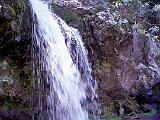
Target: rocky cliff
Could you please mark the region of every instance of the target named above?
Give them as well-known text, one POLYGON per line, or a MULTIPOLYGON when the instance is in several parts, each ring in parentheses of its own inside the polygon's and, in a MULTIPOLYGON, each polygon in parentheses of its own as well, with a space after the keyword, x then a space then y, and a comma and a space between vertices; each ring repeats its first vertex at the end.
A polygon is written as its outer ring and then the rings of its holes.
POLYGON ((29 120, 31 119, 29 114, 30 104, 30 97, 31 85, 30 87, 31 79, 31 69, 30 62, 31 56, 30 58, 31 42, 31 25, 30 12, 28 4, 29 3, 25 0, 10 0, 8 1, 4 0, 0 0, 0 119, 3 120, 9 120, 13 119, 15 120, 22 119, 29 120))
POLYGON ((159 83, 160 79, 159 62, 160 55, 159 52, 159 18, 159 10, 156 10, 155 3, 153 6, 154 1, 148 1, 148 5, 145 1, 132 1, 128 2, 116 1, 106 2, 98 1, 97 0, 98 4, 93 4, 96 2, 90 1, 82 1, 78 3, 70 2, 64 4, 56 3, 53 8, 53 11, 60 15, 66 22, 72 26, 76 27, 80 30, 89 52, 89 56, 93 67, 94 76, 98 83, 98 87, 99 101, 101 104, 102 113, 102 117, 113 116, 123 116, 127 115, 136 116, 143 116, 143 113, 146 113, 158 108, 159 108, 159 83), (69 7, 74 5, 77 7, 69 7))
MULTIPOLYGON (((159 31, 160 17, 160 11, 159 6, 154 4, 159 4, 158 1, 150 1, 114 0, 110 1, 92 0, 67 1, 61 0, 50 1, 53 11, 66 21, 68 25, 79 29, 89 53, 90 63, 92 64, 94 77, 97 81, 98 85, 97 90, 98 93, 102 119, 116 117, 115 119, 120 117, 125 119, 136 118, 140 118, 144 116, 155 114, 159 112, 160 94, 160 45, 159 41, 160 37, 159 31)), ((1 0, 0 9, 0 46, 0 109, 0 119, 9 120, 14 118, 16 120, 31 120, 30 93, 32 91, 31 62, 31 41, 32 21, 30 17, 31 12, 30 12, 28 0, 11 0, 9 1, 1 0)))

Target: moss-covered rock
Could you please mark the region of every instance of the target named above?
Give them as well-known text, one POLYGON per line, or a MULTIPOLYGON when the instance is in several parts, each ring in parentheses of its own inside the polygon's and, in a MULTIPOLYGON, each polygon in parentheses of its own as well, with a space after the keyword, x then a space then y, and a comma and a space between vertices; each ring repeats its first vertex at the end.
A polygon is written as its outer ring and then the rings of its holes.
MULTIPOLYGON (((155 34, 151 34, 148 30, 152 25, 149 25, 148 20, 150 21, 150 16, 148 12, 147 13, 148 8, 143 6, 145 5, 140 1, 134 1, 127 3, 127 4, 121 1, 105 1, 105 3, 97 5, 91 4, 94 0, 89 2, 81 0, 83 5, 90 6, 85 14, 81 13, 78 9, 61 6, 53 6, 53 10, 57 14, 61 16, 70 25, 79 28, 80 31, 86 46, 89 52, 89 57, 93 67, 94 76, 98 83, 98 92, 101 105, 102 113, 104 117, 108 116, 112 117, 118 115, 122 117, 129 115, 134 116, 151 110, 152 109, 145 106, 151 106, 147 101, 151 102, 146 96, 146 91, 153 89, 153 86, 159 82, 159 75, 154 70, 150 68, 155 65, 159 66, 159 55, 156 54, 156 50, 153 52, 150 48, 155 47, 158 51, 159 41, 154 42, 155 34), (152 73, 156 77, 150 77, 152 73), (143 104, 139 102, 139 101, 143 101, 143 104), (61 12, 64 10, 66 12, 61 12), (151 46, 154 44, 156 46, 151 46), (153 57, 154 55, 157 57, 153 57), (150 59, 152 55, 152 59, 150 59)), ((158 24, 158 20, 153 19, 155 20, 150 23, 158 24)), ((152 11, 151 13, 154 19, 155 18, 152 11)), ((159 34, 156 34, 159 39, 159 34)), ((156 104, 158 102, 153 102, 156 104)))
POLYGON ((29 111, 30 111, 30 96, 31 88, 30 90, 31 74, 30 55, 30 51, 29 47, 31 44, 31 28, 30 9, 28 5, 28 1, 26 0, 13 0, 7 1, 1 0, 0 3, 1 8, 0 9, 0 63, 0 115, 0 119, 4 120, 8 120, 12 119, 19 120, 23 119, 24 120, 29 120, 31 119, 29 111))
MULTIPOLYGON (((98 85, 99 102, 101 103, 102 114, 102 118, 110 117, 111 119, 118 115, 116 118, 127 116, 134 116, 143 114, 143 112, 150 112, 152 109, 152 103, 158 105, 160 99, 159 94, 160 89, 159 84, 158 70, 160 65, 160 55, 159 53, 160 43, 156 40, 160 37, 159 32, 153 34, 148 30, 149 28, 159 24, 159 13, 152 10, 144 6, 141 1, 133 1, 132 4, 125 4, 120 0, 103 1, 99 0, 82 0, 76 4, 72 3, 69 7, 69 3, 65 6, 61 0, 58 4, 54 3, 52 7, 54 12, 67 22, 71 26, 79 29, 83 38, 85 45, 89 52, 89 57, 92 64, 94 77, 97 81, 98 85)), ((30 12, 27 0, 1 0, 0 7, 0 77, 0 119, 9 120, 14 118, 17 120, 21 119, 26 120, 31 120, 30 113, 29 114, 30 109, 29 105, 30 101, 31 83, 31 71, 32 71, 30 54, 31 48, 31 25, 30 12), (22 118, 18 117, 22 115, 22 118)))

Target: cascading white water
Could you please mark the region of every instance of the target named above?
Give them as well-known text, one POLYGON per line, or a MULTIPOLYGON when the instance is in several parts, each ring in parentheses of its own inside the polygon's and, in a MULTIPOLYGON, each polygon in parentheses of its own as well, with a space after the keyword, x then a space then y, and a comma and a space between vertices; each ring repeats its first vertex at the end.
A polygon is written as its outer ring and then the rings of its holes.
POLYGON ((84 105, 86 101, 86 92, 87 86, 91 87, 90 88, 90 93, 92 97, 92 101, 95 105, 94 99, 95 95, 95 90, 92 84, 91 69, 88 62, 86 52, 82 43, 80 40, 80 35, 74 30, 66 25, 61 19, 54 14, 50 12, 47 4, 39 0, 30 0, 33 12, 34 21, 33 38, 33 70, 34 68, 33 75, 37 77, 35 77, 35 98, 36 98, 33 102, 34 106, 36 106, 36 113, 38 117, 34 117, 34 119, 43 120, 89 120, 88 115, 87 109, 84 105), (73 37, 79 47, 78 50, 75 50, 76 54, 72 54, 70 46, 71 42, 71 37, 73 37), (85 79, 82 80, 82 74, 81 76, 82 71, 85 72, 85 79), (79 60, 80 58, 80 63, 74 62, 73 57, 79 60), (70 36, 67 39, 66 36, 70 36), (67 30, 65 27, 67 26, 67 30))

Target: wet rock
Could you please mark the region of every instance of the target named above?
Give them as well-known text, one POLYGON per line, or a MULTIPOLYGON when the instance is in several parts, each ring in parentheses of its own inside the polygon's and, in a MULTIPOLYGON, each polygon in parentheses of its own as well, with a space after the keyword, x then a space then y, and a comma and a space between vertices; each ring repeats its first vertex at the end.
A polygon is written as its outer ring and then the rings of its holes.
POLYGON ((11 119, 18 120, 30 120, 31 119, 30 115, 25 113, 25 112, 15 110, 14 108, 13 110, 9 111, 2 111, 4 112, 0 111, 0 118, 2 118, 2 120, 13 120, 11 119))
MULTIPOLYGON (((157 53, 159 43, 150 39, 152 37, 147 37, 147 33, 145 33, 143 29, 149 28, 148 24, 145 24, 144 17, 151 16, 149 13, 139 14, 135 14, 137 10, 133 8, 129 8, 125 4, 119 7, 113 7, 113 5, 105 4, 101 1, 96 1, 94 4, 94 0, 90 0, 86 1, 80 0, 81 4, 85 7, 90 9, 85 9, 81 10, 68 6, 57 4, 53 6, 53 11, 61 17, 70 25, 79 29, 89 53, 89 57, 93 67, 93 72, 94 76, 98 83, 98 91, 100 102, 102 106, 102 113, 104 116, 109 115, 107 116, 118 114, 120 114, 120 109, 125 109, 119 106, 122 106, 126 108, 124 113, 133 113, 131 112, 140 113, 144 111, 140 109, 144 107, 140 105, 137 100, 138 97, 144 96, 148 90, 152 90, 153 86, 160 82, 159 75, 159 64, 158 62, 159 56, 157 53), (135 18, 139 23, 137 24, 133 23, 135 18), (119 105, 123 102, 123 105, 119 105)), ((146 105, 148 102, 147 97, 144 97, 146 105)), ((133 2, 133 6, 138 6, 138 4, 133 2)), ((156 19, 156 24, 158 21, 156 19)), ((114 1, 110 1, 113 3, 114 1)), ((155 17, 156 16, 152 14, 155 17)))
MULTIPOLYGON (((141 7, 136 2, 132 2, 133 6, 129 6, 118 2, 114 5, 109 3, 103 4, 105 2, 99 1, 90 0, 84 1, 82 0, 77 3, 80 3, 76 5, 71 1, 64 2, 62 1, 56 1, 53 6, 53 11, 61 17, 71 26, 78 28, 80 31, 86 46, 89 52, 90 61, 93 67, 93 72, 94 76, 98 83, 98 90, 99 98, 102 108, 102 115, 107 116, 120 115, 122 110, 124 114, 128 114, 132 113, 136 115, 144 112, 145 111, 150 110, 150 107, 145 107, 150 105, 149 101, 153 104, 158 104, 158 102, 151 102, 151 99, 148 99, 147 91, 152 91, 154 86, 160 82, 159 75, 159 56, 157 53, 157 51, 160 46, 159 42, 152 39, 155 34, 151 34, 147 31, 150 25, 146 24, 145 18, 149 20, 151 24, 157 24, 158 20, 157 19, 159 15, 158 13, 154 13, 155 15, 145 12, 146 9, 140 8, 142 9, 141 14, 138 8, 141 7), (143 99, 144 99, 143 104, 138 101, 143 99), (153 17, 153 21, 151 20, 153 17)), ((112 4, 117 1, 111 1, 112 4)), ((158 38, 159 36, 158 32, 157 34, 158 38)))
POLYGON ((29 113, 30 107, 29 102, 30 104, 30 93, 31 71, 29 71, 29 67, 31 69, 30 60, 30 51, 29 47, 31 43, 31 25, 30 12, 27 0, 11 0, 7 1, 5 0, 1 0, 0 3, 0 57, 0 119, 5 120, 9 120, 13 119, 18 120, 30 120, 31 118, 31 114, 29 113), (28 72, 24 72, 24 67, 27 68, 28 66, 28 72))
MULTIPOLYGON (((160 65, 160 55, 158 51, 160 47, 160 43, 154 39, 153 34, 145 33, 149 28, 155 26, 152 24, 159 24, 159 12, 152 11, 147 13, 145 12, 140 15, 138 7, 135 10, 133 6, 139 6, 135 1, 134 5, 130 7, 117 2, 117 6, 114 5, 100 0, 88 0, 70 1, 64 2, 55 0, 53 4, 53 11, 65 20, 69 25, 79 29, 89 53, 90 61, 93 67, 93 71, 94 77, 97 81, 99 98, 102 108, 102 115, 105 116, 123 115, 132 113, 136 115, 153 108, 158 108, 159 101, 160 97, 159 90, 160 75, 159 71, 160 65), (148 19, 150 25, 146 24, 146 19, 148 19)), ((10 99, 15 99, 11 102, 16 104, 20 102, 20 107, 28 102, 27 107, 30 102, 29 97, 29 93, 32 88, 30 87, 31 77, 31 70, 32 72, 30 54, 31 46, 31 27, 28 7, 26 0, 12 0, 8 1, 2 0, 0 7, 0 58, 3 60, 0 63, 0 74, 3 81, 7 81, 7 85, 0 89, 0 99, 3 98, 0 102, 0 106, 10 106, 12 105, 4 103, 6 102, 5 96, 10 99)), ((0 110, 0 119, 10 120, 12 118, 19 120, 31 120, 29 112, 24 112, 18 108, 13 109, 14 105, 13 104, 11 110, 0 110)), ((154 34, 159 38, 159 34, 158 32, 154 34)), ((112 0, 111 3, 115 2, 117 0, 112 0)))
POLYGON ((121 101, 124 101, 124 105, 127 107, 126 111, 130 109, 130 110, 138 113, 143 112, 140 108, 144 106, 139 106, 139 104, 136 100, 136 96, 142 96, 146 91, 151 90, 154 85, 160 82, 159 75, 159 63, 157 62, 158 58, 157 51, 159 43, 155 42, 148 37, 144 35, 136 25, 133 29, 133 25, 127 18, 113 17, 113 19, 111 15, 115 11, 109 12, 111 8, 105 11, 99 12, 95 15, 88 16, 88 19, 85 18, 83 27, 84 27, 82 34, 87 47, 89 51, 89 54, 93 68, 94 75, 98 82, 99 87, 98 89, 99 93, 100 103, 102 103, 102 114, 108 113, 115 113, 119 114, 119 112, 115 112, 113 108, 119 109, 121 101), (111 107, 114 107, 108 111, 106 106, 111 107), (114 104, 117 100, 118 108, 114 104), (119 22, 120 20, 125 22, 119 22), (130 97, 133 100, 129 100, 130 97), (127 105, 129 101, 130 105, 127 105))

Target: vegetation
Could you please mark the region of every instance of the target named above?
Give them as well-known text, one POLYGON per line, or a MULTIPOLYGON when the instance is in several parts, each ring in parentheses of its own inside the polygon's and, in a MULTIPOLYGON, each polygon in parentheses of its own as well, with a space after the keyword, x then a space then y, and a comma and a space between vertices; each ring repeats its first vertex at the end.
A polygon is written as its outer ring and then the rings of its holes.
MULTIPOLYGON (((119 120, 122 118, 142 118, 145 116, 153 116, 158 114, 158 106, 154 107, 151 103, 158 105, 160 100, 159 93, 160 95, 160 89, 159 78, 156 77, 156 68, 153 63, 153 59, 159 68, 160 64, 160 0, 105 0, 96 5, 91 6, 86 3, 91 0, 85 0, 85 4, 82 8, 78 8, 67 6, 67 7, 54 4, 52 6, 52 10, 66 21, 71 26, 79 29, 89 53, 90 62, 93 64, 93 74, 98 83, 98 90, 100 98, 102 112, 101 116, 102 120, 119 120), (152 40, 155 46, 150 48, 148 40, 152 40), (138 34, 137 41, 134 41, 134 33, 138 34), (151 51, 154 47, 156 50, 151 51), (134 80, 133 84, 130 80, 134 80)), ((0 86, 0 114, 2 109, 7 112, 13 109, 24 112, 28 112, 31 110, 30 103, 30 97, 32 90, 32 84, 33 80, 32 76, 31 55, 32 22, 36 22, 31 20, 31 12, 29 6, 28 0, 1 0, 0 7, 0 86)), ((40 93, 32 93, 37 95, 40 93)), ((48 94, 46 91, 44 95, 48 94)))

